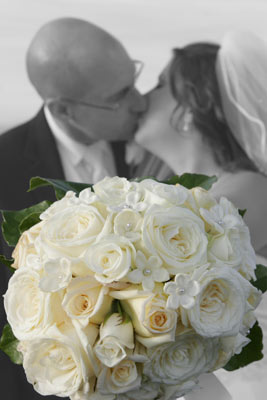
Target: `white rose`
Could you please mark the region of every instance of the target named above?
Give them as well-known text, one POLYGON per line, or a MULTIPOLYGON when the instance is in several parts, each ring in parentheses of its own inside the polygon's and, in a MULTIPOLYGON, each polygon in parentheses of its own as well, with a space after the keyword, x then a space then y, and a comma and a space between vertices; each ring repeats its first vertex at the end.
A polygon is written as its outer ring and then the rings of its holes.
POLYGON ((247 345, 250 341, 248 338, 240 334, 239 334, 235 336, 229 336, 221 337, 220 340, 220 347, 218 355, 218 357, 214 366, 214 370, 216 370, 225 366, 234 354, 239 354, 242 350, 243 347, 247 345))
POLYGON ((174 385, 166 384, 161 384, 161 396, 159 396, 158 400, 175 400, 186 395, 188 393, 198 387, 197 382, 193 380, 190 380, 183 383, 178 384, 174 385))
POLYGON ((193 187, 190 191, 192 194, 195 201, 195 203, 198 209, 202 209, 201 208, 209 210, 209 209, 217 204, 216 199, 212 196, 210 192, 200 187, 195 187, 194 189, 193 187))
POLYGON ((108 295, 109 289, 103 286, 92 276, 88 276, 86 277, 74 278, 68 286, 63 300, 62 305, 68 316, 72 319, 78 319, 82 321, 86 324, 89 322, 100 324, 104 319, 107 313, 109 312, 113 298, 108 295))
POLYGON ((119 205, 125 202, 127 193, 129 192, 132 186, 131 182, 130 182, 125 178, 121 178, 116 176, 114 177, 106 177, 102 180, 97 183, 93 186, 93 190, 100 200, 109 205, 119 205))
POLYGON ((132 241, 136 241, 136 240, 140 239, 141 233, 142 218, 139 213, 133 210, 129 209, 125 209, 120 212, 115 216, 114 221, 114 232, 116 235, 123 236, 127 238, 132 241))
POLYGON ((184 204, 188 197, 188 190, 184 187, 180 185, 170 185, 158 182, 154 180, 150 179, 146 179, 140 182, 140 186, 144 191, 144 202, 150 205, 154 204, 163 206, 168 207, 174 205, 178 206, 184 204))
POLYGON ((39 234, 41 230, 43 223, 44 222, 39 222, 39 223, 33 226, 28 230, 22 233, 16 246, 12 254, 13 259, 14 257, 14 262, 11 267, 18 269, 17 268, 24 266, 28 266, 27 259, 29 255, 37 255, 37 250, 35 246, 35 241, 39 234))
POLYGON ((95 390, 96 378, 94 377, 95 378, 90 378, 89 383, 90 389, 88 393, 88 391, 80 390, 78 391, 74 394, 70 396, 70 400, 115 400, 116 396, 115 394, 105 394, 107 395, 102 394, 97 390, 95 390))
POLYGON ((76 206, 70 207, 54 215, 49 219, 45 221, 38 239, 39 248, 50 258, 69 256, 70 257, 79 257, 96 238, 100 233, 104 226, 105 220, 96 208, 92 206, 82 204, 76 206))
POLYGON ((140 386, 141 382, 141 375, 134 361, 128 359, 124 359, 118 364, 115 367, 111 368, 104 367, 98 377, 97 385, 97 389, 103 394, 108 394, 112 393, 116 394, 123 393, 127 392, 131 390, 136 390, 140 386))
POLYGON ((254 250, 251 244, 250 236, 248 228, 245 224, 236 207, 229 201, 225 198, 221 198, 219 203, 208 209, 201 208, 200 211, 202 217, 206 223, 208 232, 213 235, 209 248, 209 259, 217 265, 228 265, 235 268, 244 276, 249 280, 252 278, 255 279, 256 258, 254 250))
POLYGON ((56 214, 67 208, 80 203, 79 199, 76 196, 75 192, 71 191, 68 191, 62 199, 58 200, 51 204, 51 206, 46 209, 40 216, 41 221, 42 220, 47 220, 54 216, 56 214))
POLYGON ((208 269, 198 280, 200 287, 200 293, 196 296, 194 305, 191 309, 185 310, 181 310, 182 320, 186 325, 186 320, 183 316, 186 314, 193 328, 201 335, 206 337, 227 336, 237 335, 242 325, 242 321, 247 308, 246 301, 250 292, 250 283, 245 279, 235 270, 225 267, 208 269))
POLYGON ((166 265, 170 273, 175 274, 190 271, 195 268, 196 265, 205 263, 207 258, 207 244, 208 242, 204 227, 203 221, 190 210, 180 207, 175 207, 163 209, 156 206, 151 208, 145 213, 143 227, 143 242, 145 247, 150 253, 158 255, 166 265))
POLYGON ((56 323, 60 324, 64 320, 66 316, 62 308, 61 303, 62 299, 60 293, 45 293, 39 289, 40 274, 36 271, 25 268, 21 268, 15 272, 9 280, 8 289, 4 297, 4 305, 8 321, 11 326, 15 336, 20 340, 29 340, 34 338, 38 335, 43 334, 52 324, 56 323))
POLYGON ((138 399, 143 400, 152 400, 157 399, 161 391, 161 388, 159 383, 154 383, 148 380, 146 380, 141 383, 141 385, 138 389, 117 395, 117 400, 134 400, 138 399))
MULTIPOLYGON (((42 395, 55 395, 61 397, 65 397, 70 396, 82 388, 84 392, 89 392, 89 378, 94 376, 94 370, 89 357, 85 352, 73 328, 68 326, 63 332, 55 329, 54 336, 56 337, 40 338, 26 342, 26 350, 23 355, 23 366, 25 370, 28 382, 33 385, 35 390, 42 395)), ((98 331, 92 328, 90 337, 92 345, 98 331)))
POLYGON ((148 349, 148 356, 150 360, 144 366, 144 374, 148 376, 153 382, 161 382, 167 384, 177 384, 197 377, 203 373, 211 370, 217 358, 218 348, 218 339, 206 339, 194 333, 184 333, 175 338, 175 342, 165 344, 148 349))
POLYGON ((154 293, 140 292, 137 290, 124 290, 126 291, 114 292, 109 293, 114 297, 119 299, 126 312, 130 315, 135 331, 137 340, 145 346, 148 347, 154 346, 159 344, 169 342, 174 340, 177 321, 177 315, 176 311, 166 309, 166 299, 162 296, 154 293))
POLYGON ((262 298, 262 292, 252 285, 250 285, 250 291, 249 295, 247 299, 247 311, 244 316, 242 323, 242 326, 240 332, 244 335, 248 335, 249 331, 253 326, 256 322, 257 319, 255 314, 254 311, 258 306, 262 298))
POLYGON ((210 261, 211 261, 217 266, 227 266, 237 269, 247 280, 255 279, 256 259, 255 253, 251 244, 249 232, 247 226, 243 226, 239 230, 235 229, 228 230, 223 234, 215 236, 210 243, 208 255, 210 261))
POLYGON ((85 255, 85 261, 89 269, 95 272, 95 278, 100 282, 104 284, 119 280, 126 276, 136 256, 136 251, 130 240, 116 235, 108 235, 100 241, 90 247, 85 255))
POLYGON ((113 367, 116 365, 128 355, 125 348, 132 349, 134 348, 134 336, 133 327, 131 321, 125 317, 118 313, 112 313, 108 318, 100 327, 100 337, 94 348, 95 353, 98 358, 102 363, 108 367, 113 367))

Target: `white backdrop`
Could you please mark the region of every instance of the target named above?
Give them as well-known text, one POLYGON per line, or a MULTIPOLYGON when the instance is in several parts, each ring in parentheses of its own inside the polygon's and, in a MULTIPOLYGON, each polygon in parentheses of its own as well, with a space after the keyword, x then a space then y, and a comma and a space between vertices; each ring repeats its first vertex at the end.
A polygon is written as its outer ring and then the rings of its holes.
POLYGON ((25 71, 25 52, 32 37, 42 24, 54 18, 66 16, 82 17, 102 26, 120 39, 134 58, 145 61, 145 68, 139 82, 140 90, 145 91, 154 85, 157 75, 170 56, 170 48, 183 45, 191 41, 206 40, 220 41, 222 36, 227 30, 235 28, 247 28, 267 38, 267 0, 262 0, 0 0, 0 132, 33 116, 40 104, 40 100, 29 83, 25 71))

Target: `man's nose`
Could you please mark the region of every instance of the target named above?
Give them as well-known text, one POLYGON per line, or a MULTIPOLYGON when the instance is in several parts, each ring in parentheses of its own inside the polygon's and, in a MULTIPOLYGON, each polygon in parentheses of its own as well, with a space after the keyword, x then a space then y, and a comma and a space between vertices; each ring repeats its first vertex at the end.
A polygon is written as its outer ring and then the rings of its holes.
POLYGON ((130 108, 132 112, 140 113, 144 113, 147 109, 147 98, 141 94, 138 90, 134 88, 132 94, 131 103, 130 108))

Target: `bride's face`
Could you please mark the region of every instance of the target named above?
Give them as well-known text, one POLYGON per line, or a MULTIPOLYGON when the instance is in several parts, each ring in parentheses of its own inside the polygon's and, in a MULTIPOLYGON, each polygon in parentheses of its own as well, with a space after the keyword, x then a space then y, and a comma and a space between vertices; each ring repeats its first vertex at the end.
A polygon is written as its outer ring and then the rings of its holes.
POLYGON ((159 77, 158 85, 151 91, 147 94, 148 102, 148 110, 141 121, 140 125, 135 137, 135 140, 142 146, 164 160, 177 174, 186 170, 190 173, 191 167, 189 160, 188 154, 194 154, 200 135, 196 135, 190 132, 184 133, 179 128, 179 123, 182 119, 183 109, 177 102, 172 95, 169 80, 169 71, 170 67, 168 64, 159 77))

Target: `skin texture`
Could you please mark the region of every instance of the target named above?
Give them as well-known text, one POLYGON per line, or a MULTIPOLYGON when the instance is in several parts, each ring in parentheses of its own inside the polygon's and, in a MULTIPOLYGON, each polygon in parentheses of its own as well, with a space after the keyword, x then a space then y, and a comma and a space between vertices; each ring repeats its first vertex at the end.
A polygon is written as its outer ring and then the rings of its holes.
POLYGON ((139 129, 136 134, 135 139, 139 144, 163 160, 176 173, 181 174, 184 172, 192 172, 207 173, 211 164, 217 171, 218 168, 215 163, 207 145, 203 141, 201 136, 191 123, 189 132, 182 132, 183 122, 181 117, 183 113, 182 107, 177 107, 177 101, 172 97, 169 81, 169 64, 160 74, 157 86, 151 91, 147 95, 149 107, 147 112, 141 120, 139 129), (206 157, 199 156, 206 152, 206 157))
POLYGON ((86 21, 73 18, 61 18, 48 23, 39 30, 33 40, 28 50, 26 62, 29 79, 50 110, 61 127, 72 137, 81 143, 91 143, 96 140, 129 140, 136 129, 139 118, 146 108, 146 102, 134 87, 135 73, 135 67, 134 63, 118 40, 100 28, 86 21), (100 105, 117 106, 115 110, 109 110, 78 104, 79 101, 100 105), (72 102, 66 101, 71 98, 72 102))

